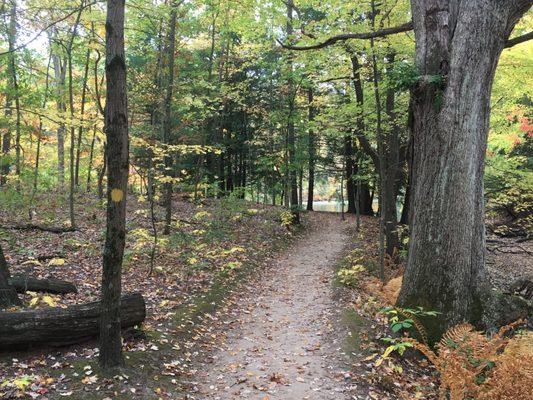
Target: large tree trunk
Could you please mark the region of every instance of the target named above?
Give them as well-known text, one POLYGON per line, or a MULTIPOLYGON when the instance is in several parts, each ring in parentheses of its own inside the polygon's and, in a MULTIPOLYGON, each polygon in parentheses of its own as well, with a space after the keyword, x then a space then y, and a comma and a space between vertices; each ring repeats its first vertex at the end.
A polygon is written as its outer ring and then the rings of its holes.
POLYGON ((485 241, 483 190, 483 174, 489 124, 491 87, 498 59, 508 37, 518 19, 532 4, 532 0, 473 0, 460 2, 439 0, 411 0, 416 43, 416 64, 422 77, 418 87, 414 91, 414 121, 413 126, 414 154, 412 198, 411 237, 408 262, 398 302, 400 306, 420 306, 443 313, 428 326, 430 337, 439 337, 445 329, 467 320, 485 328, 501 322, 500 299, 491 292, 484 261, 485 241))
MULTIPOLYGON (((11 350, 15 348, 26 348, 40 345, 55 346, 63 346, 83 342, 98 336, 99 330, 101 305, 99 301, 85 304, 74 305, 64 309, 56 308, 41 310, 28 310, 17 312, 6 312, 0 313, 0 350, 11 350)), ((145 301, 140 293, 122 296, 120 304, 120 323, 122 328, 133 327, 142 323, 146 315, 145 301)))
POLYGON ((107 149, 106 153, 108 170, 106 238, 103 259, 102 296, 100 330, 100 357, 99 361, 102 368, 107 369, 123 365, 121 335, 121 275, 126 233, 125 225, 127 188, 129 165, 128 114, 126 83, 126 67, 124 49, 124 0, 108 0, 107 5, 106 32, 106 78, 107 86, 105 120, 105 126, 107 142, 107 149))

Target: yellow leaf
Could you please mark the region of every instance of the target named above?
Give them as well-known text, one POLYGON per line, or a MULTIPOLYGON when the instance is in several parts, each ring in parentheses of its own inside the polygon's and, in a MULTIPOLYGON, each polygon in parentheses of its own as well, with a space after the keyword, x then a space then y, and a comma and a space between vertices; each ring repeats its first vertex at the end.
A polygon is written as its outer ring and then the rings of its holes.
POLYGON ((29 260, 28 260, 22 263, 21 265, 34 265, 39 266, 43 265, 37 260, 33 259, 29 260))
POLYGON ((387 347, 382 356, 383 358, 387 358, 392 352, 393 350, 394 352, 395 346, 390 346, 388 347, 387 347))
POLYGON ((31 381, 29 377, 23 377, 21 378, 15 379, 13 382, 14 385, 21 390, 22 390, 31 383, 31 381))
POLYGON ((47 295, 43 297, 42 300, 44 303, 51 307, 55 307, 56 305, 56 303, 54 299, 50 296, 47 295))
POLYGON ((48 266, 61 266, 65 264, 65 260, 61 258, 54 258, 49 261, 48 266))
POLYGON ((33 298, 32 298, 29 304, 30 307, 33 307, 37 305, 40 299, 38 298, 40 297, 35 297, 33 298))

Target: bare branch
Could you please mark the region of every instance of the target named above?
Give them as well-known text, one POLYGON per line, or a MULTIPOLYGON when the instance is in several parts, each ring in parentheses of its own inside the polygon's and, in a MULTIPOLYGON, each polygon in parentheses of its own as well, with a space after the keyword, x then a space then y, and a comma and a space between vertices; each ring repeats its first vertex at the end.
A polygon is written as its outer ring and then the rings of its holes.
POLYGON ((340 41, 345 41, 351 39, 369 39, 388 36, 388 35, 400 33, 409 31, 413 29, 413 22, 408 22, 396 27, 387 28, 371 32, 357 33, 349 33, 337 35, 330 38, 323 42, 314 45, 304 46, 294 46, 285 44, 278 40, 281 46, 287 49, 300 51, 305 50, 321 49, 332 45, 340 41))
POLYGON ((531 31, 526 34, 510 39, 507 41, 504 47, 506 48, 510 48, 516 45, 533 39, 533 31, 531 31))
MULTIPOLYGON (((406 32, 413 30, 413 22, 407 22, 407 23, 394 27, 379 30, 371 32, 355 33, 349 33, 333 36, 322 42, 313 45, 301 46, 288 45, 278 40, 279 44, 286 49, 293 50, 302 51, 320 49, 336 44, 338 42, 353 39, 370 39, 388 36, 389 35, 406 32)), ((519 44, 533 39, 533 31, 526 34, 508 40, 505 44, 505 48, 509 48, 519 44)))

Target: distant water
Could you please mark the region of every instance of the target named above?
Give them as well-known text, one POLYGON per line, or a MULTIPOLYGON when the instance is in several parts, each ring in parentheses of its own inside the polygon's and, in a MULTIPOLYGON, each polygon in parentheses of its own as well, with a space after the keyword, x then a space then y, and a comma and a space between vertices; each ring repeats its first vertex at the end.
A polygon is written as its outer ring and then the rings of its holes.
MULTIPOLYGON (((341 204, 340 202, 332 201, 314 201, 313 204, 313 211, 335 212, 341 212, 341 204)), ((344 205, 344 211, 347 211, 347 206, 348 208, 347 201, 344 205)), ((305 209, 307 205, 306 201, 303 204, 303 208, 305 209)))

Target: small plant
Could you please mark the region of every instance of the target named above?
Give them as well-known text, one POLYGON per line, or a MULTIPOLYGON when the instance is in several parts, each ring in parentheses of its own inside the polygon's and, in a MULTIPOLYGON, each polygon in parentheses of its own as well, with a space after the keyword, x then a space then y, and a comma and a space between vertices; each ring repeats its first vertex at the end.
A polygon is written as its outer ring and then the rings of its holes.
POLYGON ((292 225, 293 225, 294 220, 294 216, 292 212, 290 211, 284 211, 280 214, 281 224, 282 226, 288 228, 292 225))
POLYGON ((350 287, 355 287, 359 284, 360 280, 361 273, 365 272, 366 268, 362 265, 357 264, 347 268, 342 268, 337 272, 337 276, 339 280, 339 282, 345 286, 350 287))
POLYGON ((384 342, 389 344, 389 345, 378 359, 375 364, 376 367, 379 367, 385 360, 389 359, 391 354, 396 353, 402 356, 408 348, 413 348, 414 346, 412 342, 402 340, 398 340, 397 338, 386 337, 381 339, 384 342))
POLYGON ((414 327, 421 337, 424 343, 427 343, 427 332, 419 319, 425 317, 435 317, 440 313, 436 311, 424 310, 421 306, 414 309, 409 308, 387 307, 381 311, 389 317, 390 326, 393 332, 397 333, 401 331, 409 331, 414 327))

